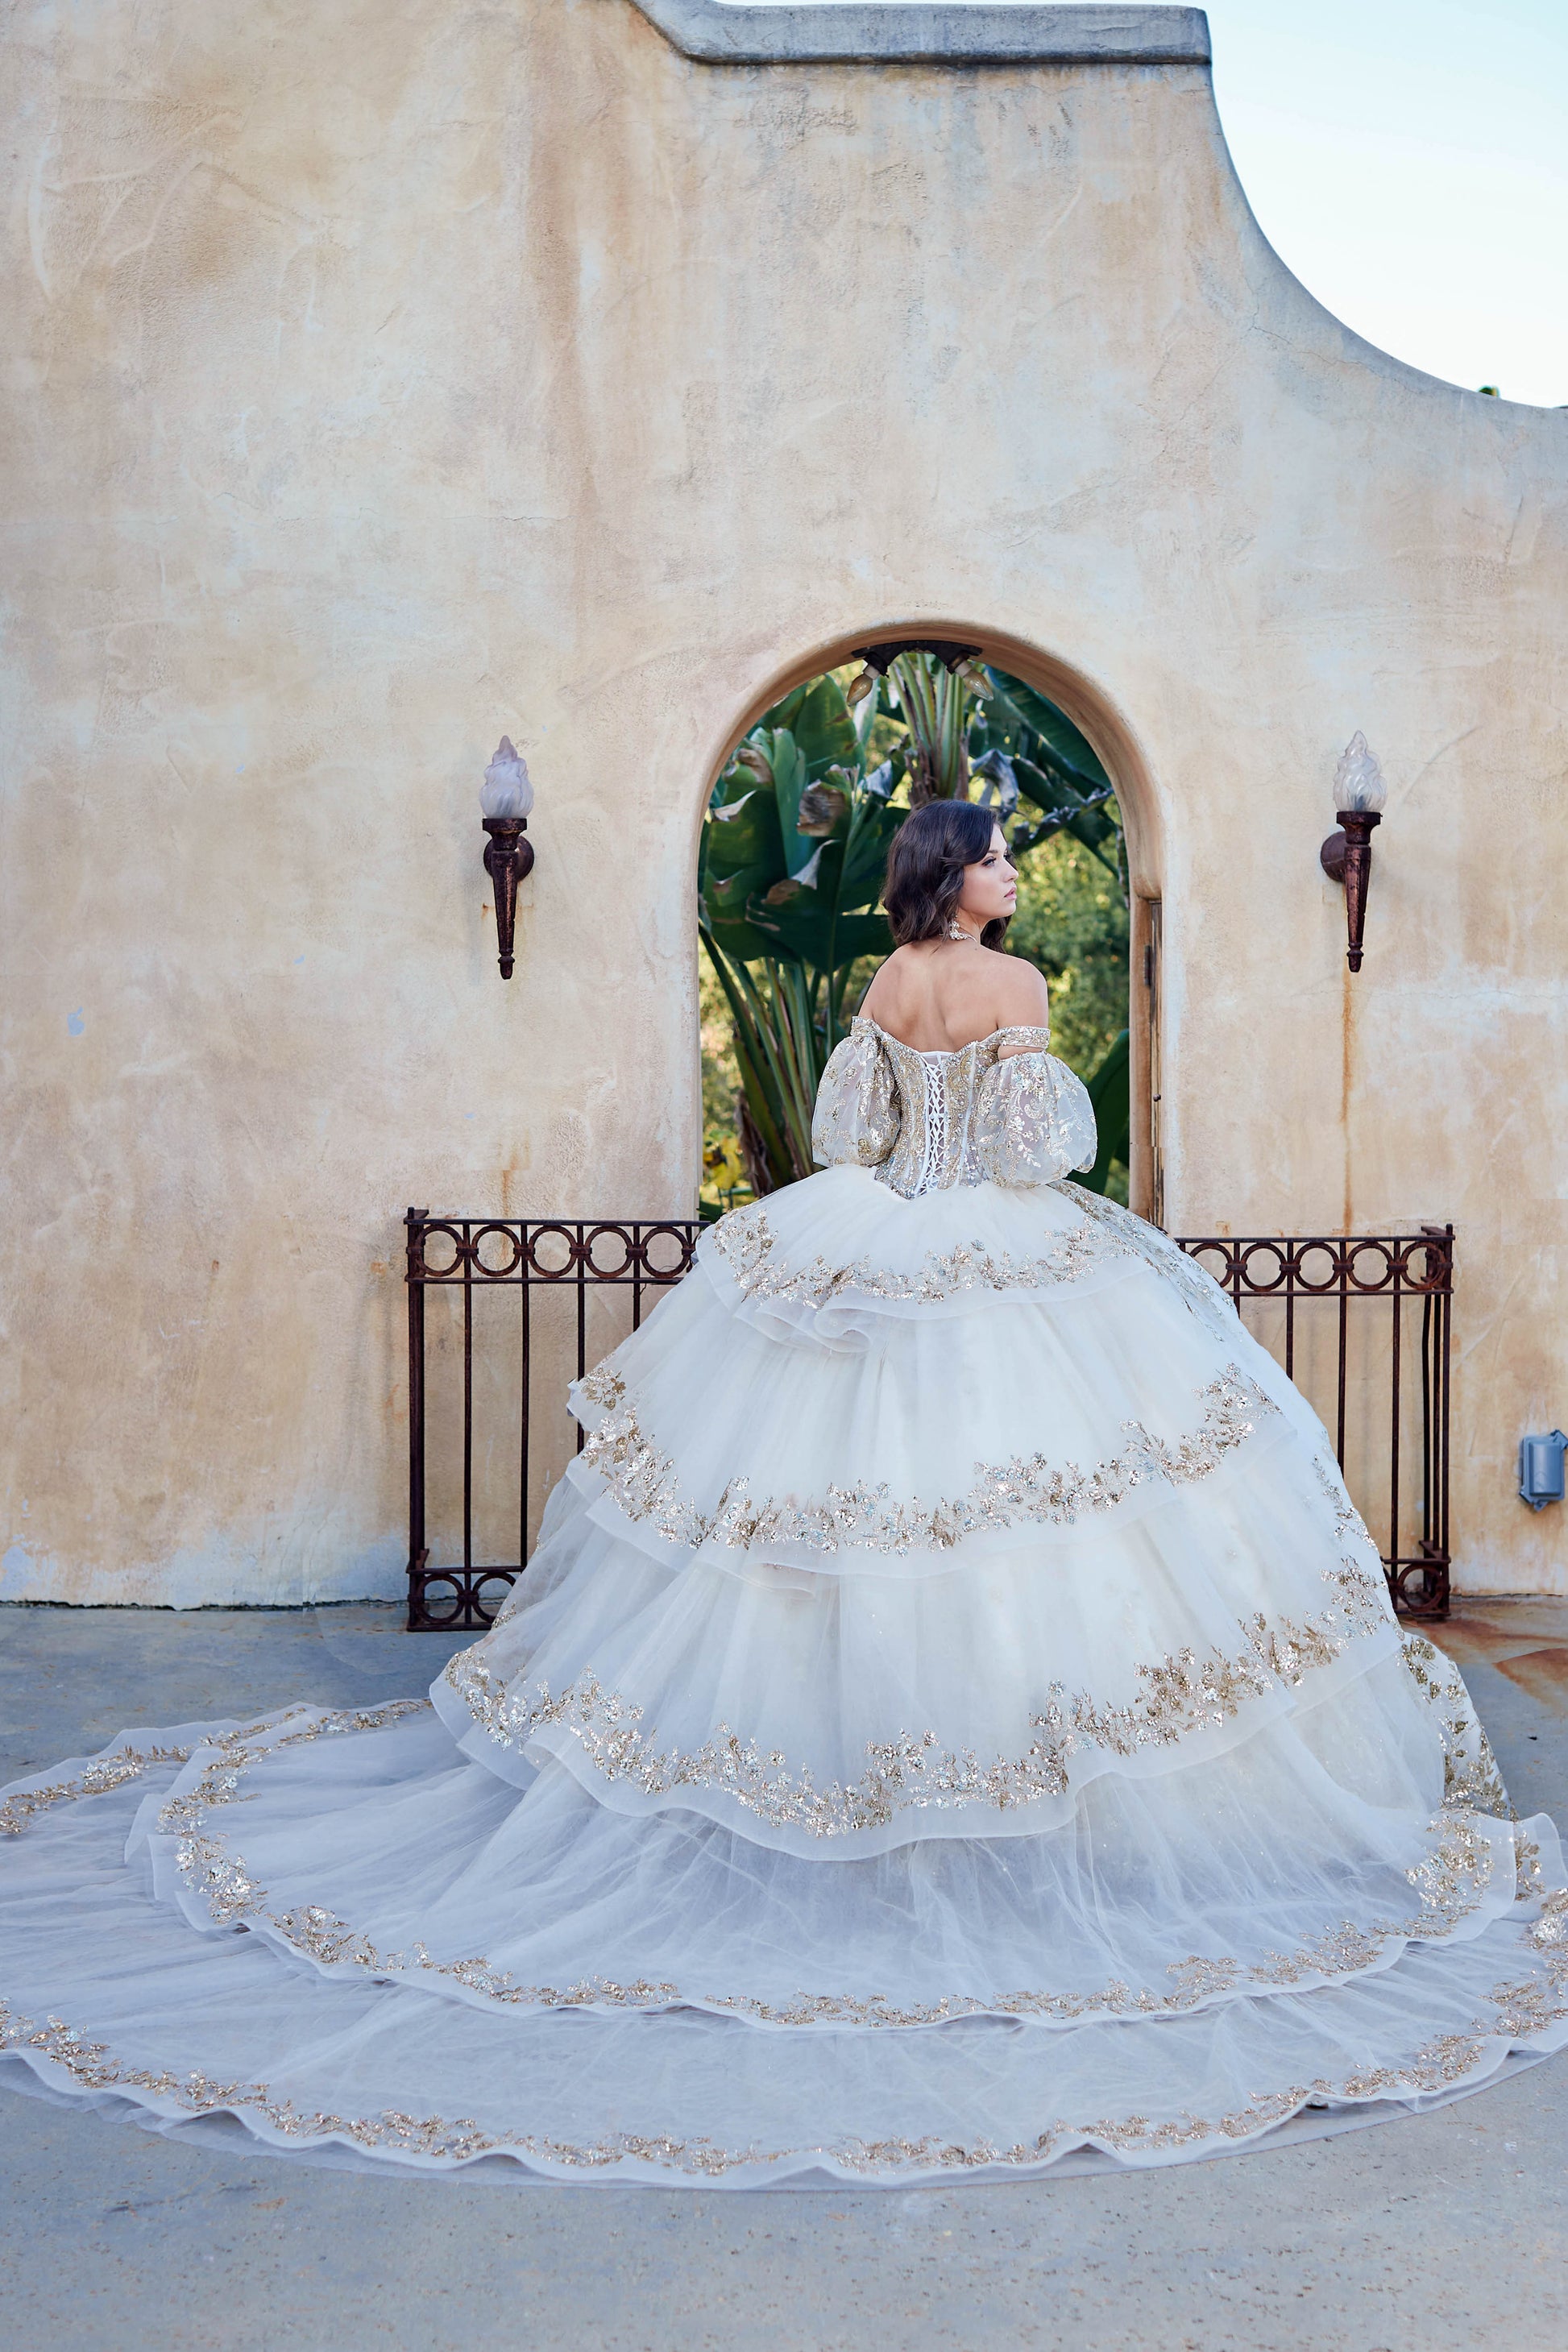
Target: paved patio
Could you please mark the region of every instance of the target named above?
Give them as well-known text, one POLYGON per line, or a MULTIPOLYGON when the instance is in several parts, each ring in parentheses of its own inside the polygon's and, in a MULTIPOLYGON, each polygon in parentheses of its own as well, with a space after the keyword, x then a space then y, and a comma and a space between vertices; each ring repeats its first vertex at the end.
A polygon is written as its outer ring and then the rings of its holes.
MULTIPOLYGON (((1027 2346, 1115 2352, 1459 2352, 1508 2340, 1568 2345, 1567 2060, 1556 2061, 1440 2113, 1299 2147, 1147 2174, 903 2193, 777 2191, 727 2196, 618 2188, 485 2186, 316 2171, 254 2154, 177 2147, 129 2126, 0 2096, 0 2308, 7 2344, 90 2352, 164 2347, 227 2352, 277 2346, 433 2352, 482 2345, 646 2352, 857 2352, 872 2341, 906 2352, 1027 2346)), ((232 1715, 300 1697, 341 1706, 420 1691, 459 1642, 402 1635, 394 1609, 352 1604, 305 1612, 84 1612, 0 1606, 0 1780, 103 1744, 122 1726, 232 1715)), ((1464 1604, 1439 1637, 1462 1665, 1520 1807, 1568 1816, 1568 1601, 1464 1604)))

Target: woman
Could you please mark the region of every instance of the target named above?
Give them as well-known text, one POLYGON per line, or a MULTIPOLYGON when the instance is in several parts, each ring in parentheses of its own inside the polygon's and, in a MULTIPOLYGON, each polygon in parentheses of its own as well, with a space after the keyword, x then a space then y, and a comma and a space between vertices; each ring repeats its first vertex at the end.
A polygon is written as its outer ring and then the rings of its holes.
POLYGON ((825 1172, 727 1217, 704 1238, 696 1272, 574 1393, 589 1442, 552 1496, 532 1565, 498 1623, 418 1702, 141 1734, 10 1791, 0 1926, 1 2074, 178 2132, 221 2130, 343 2160, 750 2185, 812 2175, 901 2182, 1177 2160, 1440 2100, 1568 2040, 1568 1897, 1551 1822, 1515 1822, 1458 1675, 1394 1622, 1381 1567, 1316 1419, 1209 1280, 1152 1227, 1061 1180, 1093 1162, 1094 1121, 1080 1085, 1050 1054, 1044 982, 997 948, 1016 894, 1001 833, 969 803, 934 803, 910 817, 894 849, 886 901, 900 942, 822 1081, 815 1135, 825 1172))

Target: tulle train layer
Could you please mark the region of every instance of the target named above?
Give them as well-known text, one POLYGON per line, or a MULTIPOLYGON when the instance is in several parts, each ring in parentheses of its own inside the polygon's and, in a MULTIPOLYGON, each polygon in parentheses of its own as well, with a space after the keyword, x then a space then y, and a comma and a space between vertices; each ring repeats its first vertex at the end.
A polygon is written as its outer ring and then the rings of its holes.
POLYGON ((1173 2161, 1450 2097, 1568 2040, 1568 1893, 1552 1822, 1516 1822, 1457 1672, 1393 1620, 1379 1564, 1313 1416, 1209 1284, 1139 1221, 1062 1186, 1013 1192, 987 1184, 905 1201, 847 1168, 760 1204, 706 1237, 698 1271, 578 1393, 588 1445, 552 1498, 534 1561, 502 1620, 419 1701, 124 1735, 109 1752, 18 1782, 1 1803, 0 2079, 195 2135, 237 2131, 321 2160, 743 2185, 804 2179, 913 2181, 1173 2161))
MULTIPOLYGON (((1568 1956, 1557 1912, 1525 1905, 1447 1940, 1405 1943, 1391 1962, 1328 1983, 1282 1955, 1274 1987, 1206 2000, 1200 1962, 1169 1977, 1170 2008, 1089 2014, 996 2006, 910 2027, 897 2021, 900 1977, 892 1976, 887 2019, 771 2023, 739 2009, 652 2006, 669 1996, 634 1981, 597 2006, 593 1985, 558 1987, 547 2004, 472 1983, 471 1937, 455 1953, 332 1953, 329 1919, 304 1920, 297 1939, 226 1928, 195 1934, 188 1912, 155 1893, 144 1831, 168 1806, 179 1763, 139 1760, 210 1738, 212 1726, 138 1734, 98 1766, 59 1767, 6 1860, 0 2080, 92 2105, 180 2137, 245 2132, 277 2149, 423 2169, 500 2164, 534 2176, 746 2187, 816 2179, 900 2183, 1020 2177, 1080 2162, 1085 2153, 1139 2167, 1260 2143, 1296 2118, 1314 2126, 1431 2104, 1493 2079, 1514 2051, 1545 2053, 1568 2040, 1568 1956), (93 1793, 48 1794, 86 1778, 93 1793)), ((791 1981, 787 1952, 763 1948, 774 1918, 764 1865, 757 1937, 721 1906, 700 1980, 714 1995, 713 1969, 730 1951, 748 1961, 750 1981, 791 1981)), ((965 1874, 984 1864, 959 1849, 928 1904, 923 1881, 942 1850, 924 1846, 894 1887, 964 1941, 965 1874)), ((591 1862, 584 1872, 576 1957, 614 1949, 616 1906, 591 1862)), ((744 1858, 704 1854, 699 1831, 691 1858, 693 1904, 727 1874, 731 1914, 750 1874, 744 1858)), ((659 1902, 679 1908, 687 1954, 700 1952, 703 1925, 681 1902, 667 1853, 659 1902)), ((430 1883, 438 1840, 397 1859, 396 1880, 430 1883)), ((1523 1827, 1555 1869, 1549 1824, 1523 1827)), ((310 1801, 331 1805, 333 1771, 325 1762, 310 1801)), ((414 1797, 415 1813, 439 1802, 434 1784, 414 1797)), ((319 1757, 340 1752, 326 1736, 308 1744, 319 1757)), ((847 1871, 817 1872, 844 1895, 847 1871)), ((886 1859, 847 1872, 887 1875, 886 1859)), ((429 1714, 401 1718, 429 1736, 429 1714)), ((984 1916, 1005 1913, 988 1888, 984 1916)))

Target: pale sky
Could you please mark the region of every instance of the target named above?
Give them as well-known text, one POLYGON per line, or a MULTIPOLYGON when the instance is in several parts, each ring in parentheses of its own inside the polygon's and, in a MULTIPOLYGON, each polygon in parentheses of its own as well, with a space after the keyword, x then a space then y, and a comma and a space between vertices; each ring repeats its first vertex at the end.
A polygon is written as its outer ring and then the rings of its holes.
POLYGON ((1568 0, 1214 0, 1209 8, 1217 101, 1238 173, 1264 232, 1283 260, 1322 303, 1369 341, 1430 373, 1473 389, 1494 383, 1505 398, 1547 406, 1568 405, 1568 0))

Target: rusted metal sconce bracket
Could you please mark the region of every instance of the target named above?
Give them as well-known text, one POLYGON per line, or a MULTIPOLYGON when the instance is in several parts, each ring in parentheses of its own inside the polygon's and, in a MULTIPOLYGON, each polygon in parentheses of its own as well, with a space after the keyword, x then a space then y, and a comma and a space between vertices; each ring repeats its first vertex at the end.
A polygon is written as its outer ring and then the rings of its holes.
POLYGON ((1321 846, 1319 858, 1325 873, 1345 888, 1348 940, 1347 963, 1352 972, 1361 971, 1366 903, 1372 865, 1370 837, 1372 830, 1382 822, 1379 811, 1338 811, 1342 829, 1330 835, 1321 846))
POLYGON ((534 848, 526 836, 526 818, 482 818, 483 830, 490 836, 483 853, 483 864, 494 885, 500 971, 504 980, 513 975, 516 902, 519 884, 531 870, 534 861, 534 848))
POLYGON ((1358 729, 1340 760, 1334 776, 1334 806, 1340 828, 1322 843, 1319 859, 1325 873, 1345 888, 1348 938, 1347 962, 1352 973, 1361 971, 1366 904, 1372 865, 1370 838, 1386 802, 1386 787, 1379 763, 1358 729))

